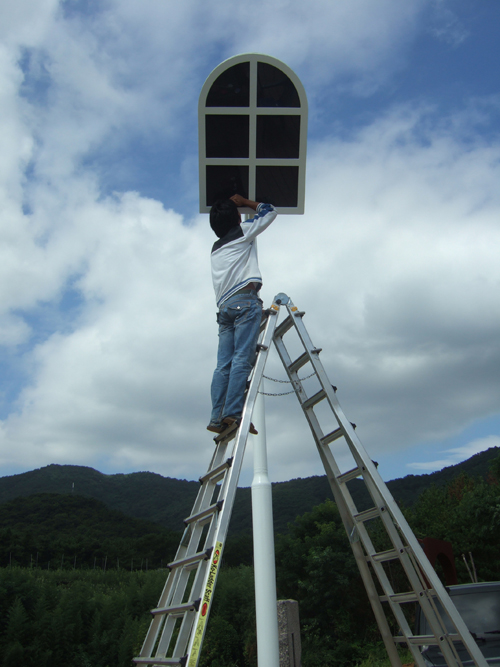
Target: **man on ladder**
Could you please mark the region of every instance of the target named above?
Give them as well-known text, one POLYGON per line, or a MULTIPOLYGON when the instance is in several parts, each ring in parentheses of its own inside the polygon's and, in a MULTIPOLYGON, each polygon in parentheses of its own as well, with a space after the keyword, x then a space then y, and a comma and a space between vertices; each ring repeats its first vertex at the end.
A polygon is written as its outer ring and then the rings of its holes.
MULTIPOLYGON (((262 302, 258 295, 262 282, 258 261, 256 237, 266 229, 276 218, 277 213, 273 205, 254 202, 237 194, 228 199, 218 200, 212 207, 210 213, 210 225, 219 239, 213 246, 211 256, 212 279, 218 308, 217 319, 219 327, 219 339, 217 363, 211 386, 212 412, 207 430, 220 434, 231 424, 239 425, 243 408, 246 384, 253 365, 262 317, 262 302), (238 207, 252 208, 257 213, 252 219, 242 222, 238 207)), ((250 433, 257 434, 256 430, 252 423, 250 433)))

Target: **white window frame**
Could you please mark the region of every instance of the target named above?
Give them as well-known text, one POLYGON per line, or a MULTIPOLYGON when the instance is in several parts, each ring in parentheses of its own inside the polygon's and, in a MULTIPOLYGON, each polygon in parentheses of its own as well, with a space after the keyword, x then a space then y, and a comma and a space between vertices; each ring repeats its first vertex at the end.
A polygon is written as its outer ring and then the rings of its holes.
POLYGON ((305 90, 299 78, 289 67, 277 59, 266 55, 253 53, 235 56, 224 61, 214 69, 206 80, 200 93, 198 109, 199 137, 199 175, 200 213, 208 213, 211 208, 205 205, 206 197, 206 167, 214 165, 231 166, 249 166, 249 185, 248 198, 252 200, 256 199, 256 166, 291 166, 298 167, 297 207, 276 207, 280 214, 303 214, 305 203, 305 182, 307 139, 308 105, 305 90), (249 116, 249 158, 206 158, 206 137, 205 132, 207 115, 242 115, 249 116), (300 116, 299 156, 295 159, 256 158, 257 120, 258 115, 300 116), (206 102, 208 94, 214 82, 223 72, 233 66, 245 62, 250 62, 250 98, 248 107, 207 107, 206 102), (292 82, 297 90, 300 107, 257 107, 257 67, 259 62, 271 65, 282 71, 292 82))

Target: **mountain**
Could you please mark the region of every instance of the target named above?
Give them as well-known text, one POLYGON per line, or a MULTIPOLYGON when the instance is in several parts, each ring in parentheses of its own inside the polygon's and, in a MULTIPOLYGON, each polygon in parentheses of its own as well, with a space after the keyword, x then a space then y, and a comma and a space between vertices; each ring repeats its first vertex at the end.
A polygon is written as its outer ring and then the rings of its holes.
MULTIPOLYGON (((53 464, 30 472, 0 478, 0 504, 19 497, 42 493, 68 494, 93 498, 102 502, 110 509, 117 510, 128 516, 153 522, 171 530, 182 530, 184 518, 188 516, 199 488, 199 482, 168 478, 155 473, 146 472, 106 475, 88 467, 53 464)), ((296 518, 332 496, 326 476, 317 476, 273 484, 273 507, 276 532, 285 532, 288 524, 296 518)), ((442 486, 461 473, 474 477, 486 478, 490 461, 499 455, 500 449, 494 447, 480 453, 461 463, 430 474, 405 476, 388 482, 387 486, 397 501, 408 506, 414 502, 423 490, 431 485, 442 486)), ((252 531, 251 508, 251 488, 239 488, 237 492, 229 534, 248 533, 252 531)), ((348 484, 358 509, 363 509, 367 506, 368 500, 363 482, 359 480, 354 480, 348 484)))
POLYGON ((45 467, 17 475, 0 478, 0 503, 22 496, 27 496, 38 493, 67 494, 90 497, 99 500, 109 507, 132 517, 148 520, 170 529, 179 530, 183 528, 182 521, 189 513, 199 487, 199 482, 165 478, 158 474, 147 472, 107 475, 88 467, 81 466, 52 464, 45 467))

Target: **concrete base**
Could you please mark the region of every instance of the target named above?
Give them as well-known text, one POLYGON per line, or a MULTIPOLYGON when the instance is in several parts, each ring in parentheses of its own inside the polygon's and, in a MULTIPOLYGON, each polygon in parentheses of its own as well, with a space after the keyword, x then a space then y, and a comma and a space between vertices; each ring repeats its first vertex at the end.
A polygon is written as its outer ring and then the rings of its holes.
POLYGON ((279 638, 279 661, 280 667, 300 667, 301 663, 301 644, 299 614, 299 605, 297 601, 291 600, 279 600, 277 603, 279 638))

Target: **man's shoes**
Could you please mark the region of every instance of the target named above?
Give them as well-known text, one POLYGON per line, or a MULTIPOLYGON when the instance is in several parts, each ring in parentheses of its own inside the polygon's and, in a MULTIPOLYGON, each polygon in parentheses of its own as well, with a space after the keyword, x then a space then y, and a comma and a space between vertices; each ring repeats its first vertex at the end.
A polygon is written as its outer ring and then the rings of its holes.
POLYGON ((208 431, 219 434, 223 432, 226 428, 226 424, 221 424, 210 422, 207 428, 208 431))
MULTIPOLYGON (((238 427, 239 426, 241 421, 241 417, 237 417, 229 416, 224 418, 222 423, 227 425, 229 426, 235 423, 238 427)), ((255 428, 253 424, 251 422, 249 432, 254 435, 258 434, 258 432, 255 428)))

